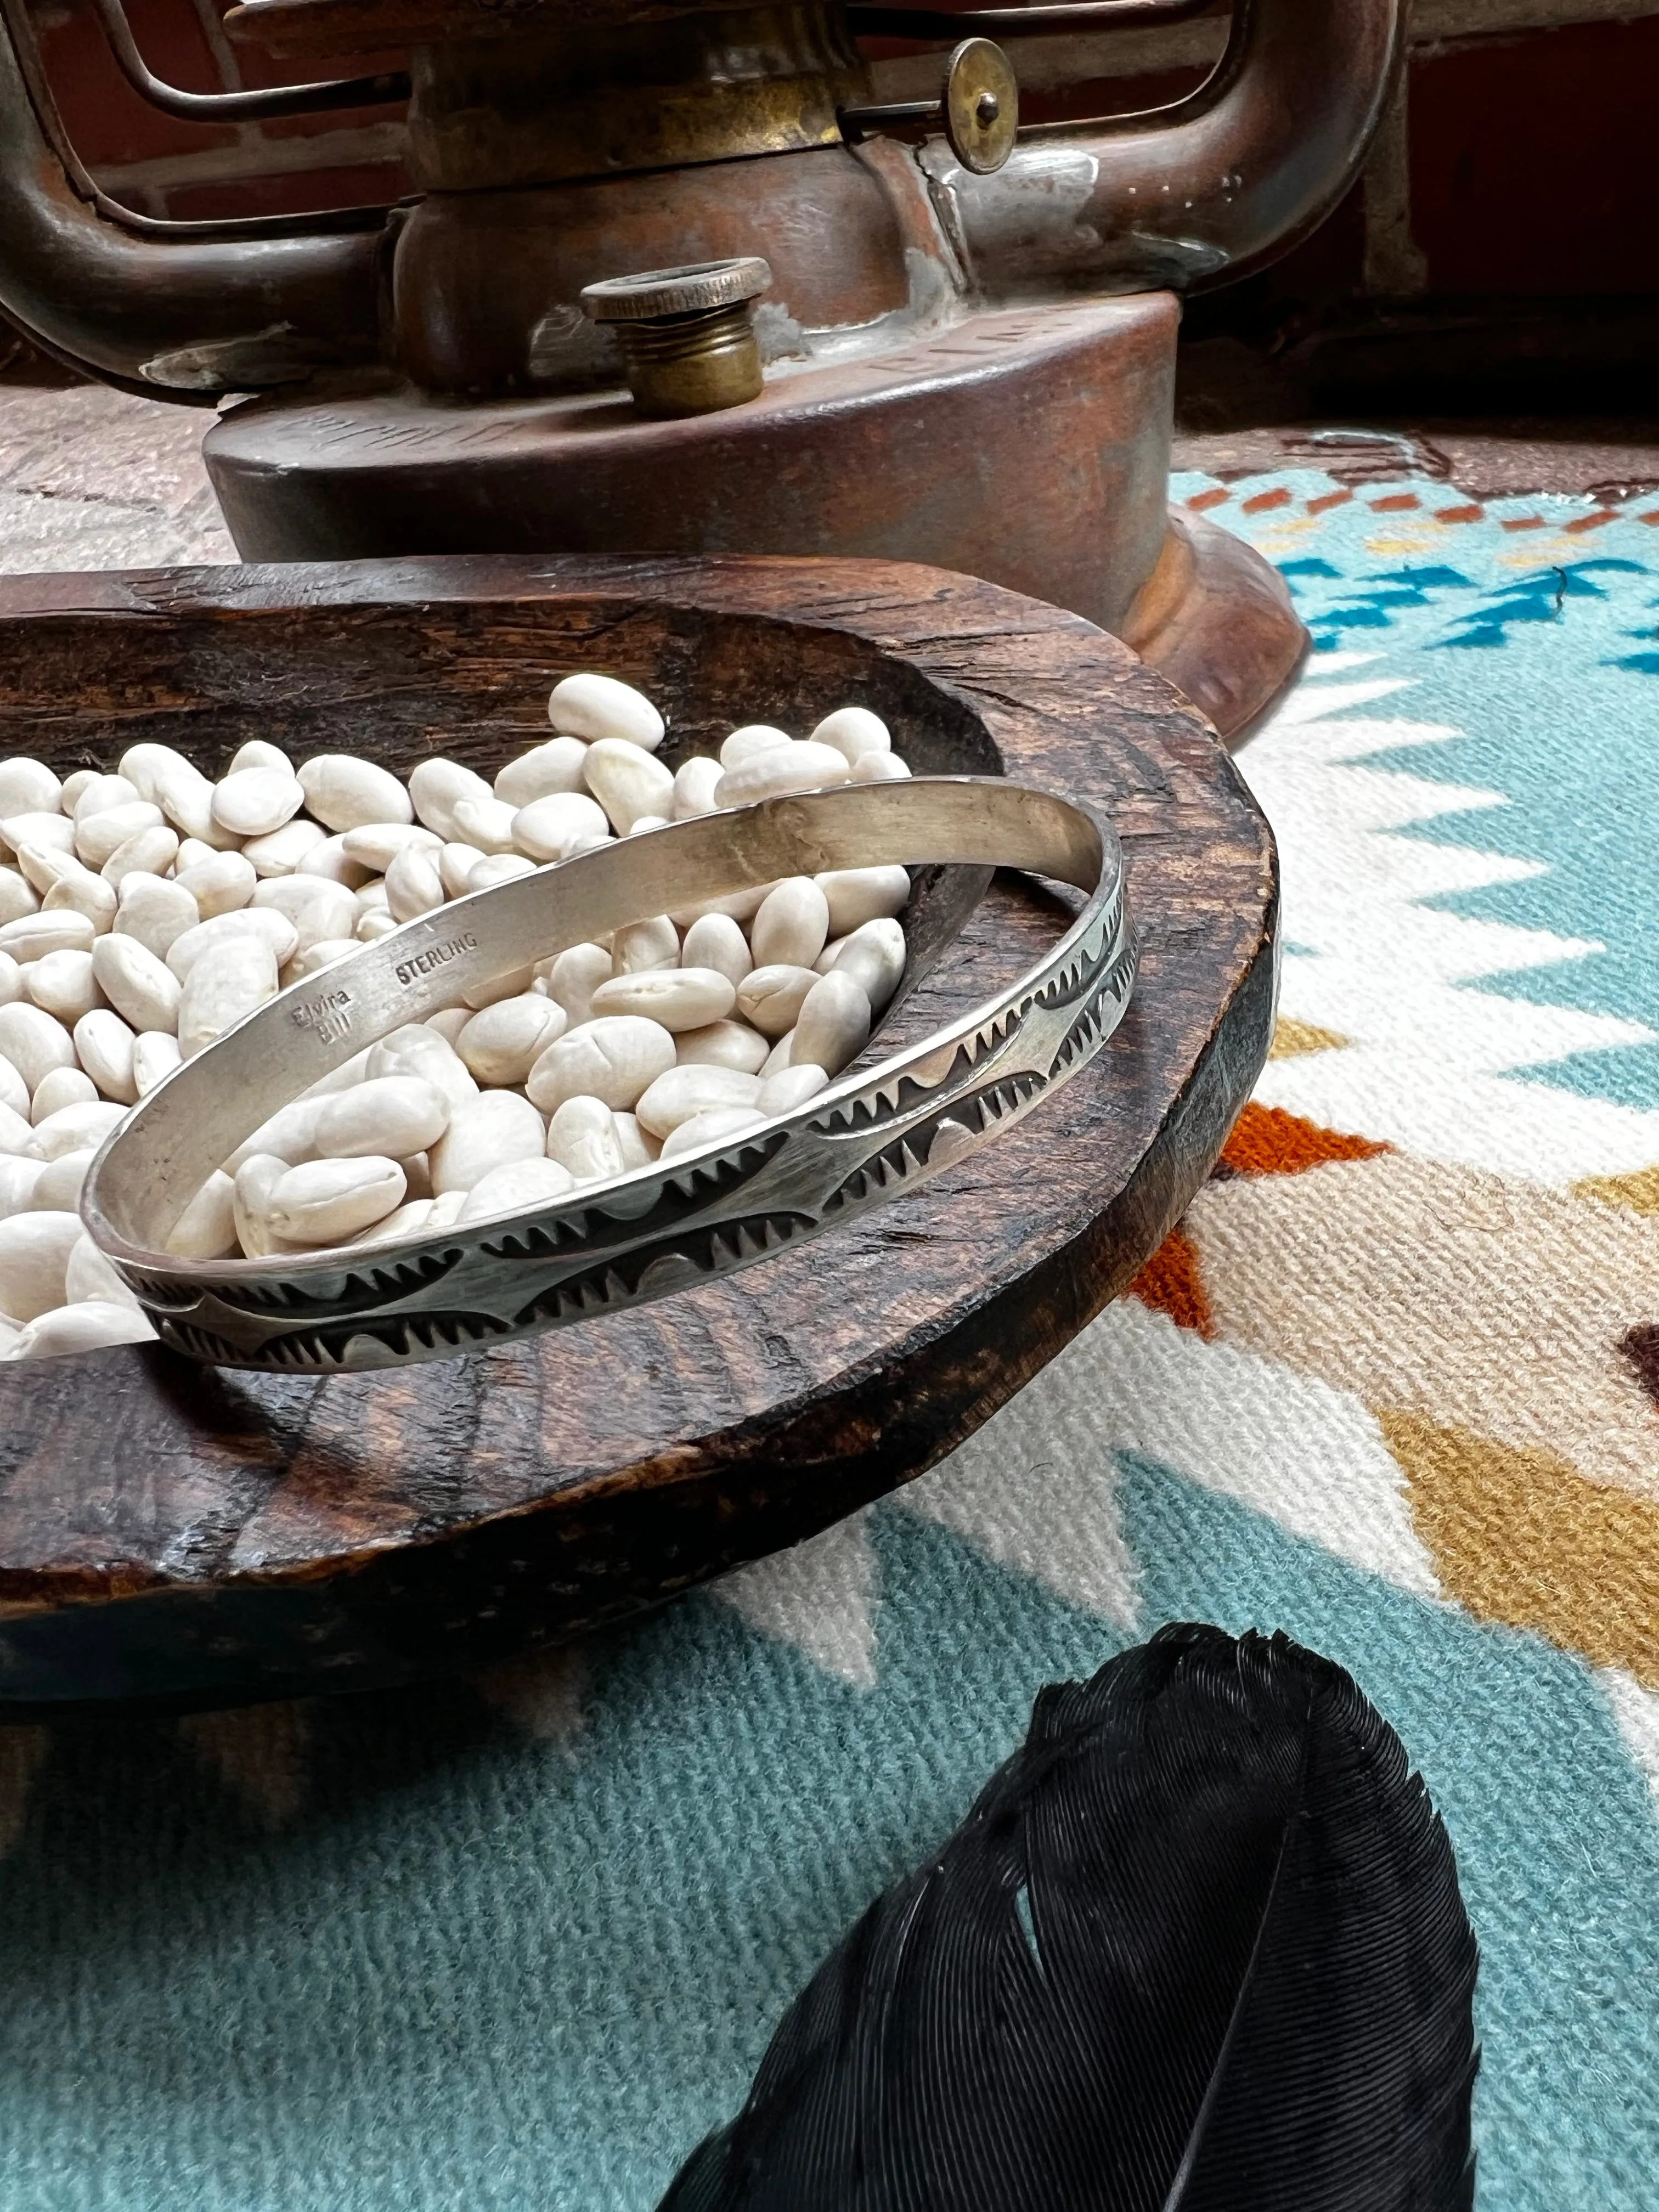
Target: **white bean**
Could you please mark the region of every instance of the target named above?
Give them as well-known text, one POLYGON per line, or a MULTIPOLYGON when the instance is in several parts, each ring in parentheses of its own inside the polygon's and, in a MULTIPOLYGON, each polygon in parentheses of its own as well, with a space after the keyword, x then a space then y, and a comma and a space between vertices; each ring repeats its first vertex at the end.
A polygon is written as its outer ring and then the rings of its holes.
POLYGON ((39 760, 18 754, 0 761, 0 817, 27 812, 54 812, 61 804, 62 784, 55 773, 39 760))
POLYGON ((64 1304, 64 1279, 70 1256, 82 1231, 79 1216, 72 1212, 41 1209, 14 1213, 0 1223, 0 1310, 18 1322, 27 1322, 64 1304))
POLYGON ((463 1006, 443 1009, 426 1018, 424 1026, 434 1031, 450 1046, 455 1046, 461 1031, 473 1017, 471 1010, 463 1006))
POLYGON ((47 954, 26 969, 28 994, 34 1004, 70 1026, 104 1002, 93 975, 91 954, 87 951, 66 950, 47 954))
POLYGON ((519 851, 541 864, 560 861, 609 837, 609 824, 603 807, 584 791, 565 790, 542 796, 523 805, 514 816, 513 835, 519 851))
POLYGON ((197 904, 201 920, 210 920, 247 906, 258 883, 257 872, 239 852, 225 851, 179 870, 173 879, 178 887, 188 891, 197 904))
POLYGON ((592 1020, 592 992, 612 974, 612 953, 608 948, 586 941, 567 948, 552 961, 547 976, 548 995, 564 1008, 572 1028, 592 1020))
POLYGON ((168 949, 165 964, 181 983, 186 981, 199 959, 209 951, 227 943, 251 939, 262 943, 270 951, 275 966, 281 967, 294 957, 299 944, 299 933, 287 916, 269 906, 237 908, 202 923, 181 934, 168 949))
MULTIPOLYGON (((242 911, 250 915, 264 912, 280 915, 294 927, 296 942, 293 951, 282 955, 284 961, 319 941, 349 937, 356 926, 356 912, 354 894, 343 886, 322 878, 292 875, 262 882, 253 894, 252 907, 242 911)), ((277 939, 272 938, 273 956, 277 953, 277 939)))
POLYGON ((475 864, 466 888, 470 890, 480 890, 534 872, 537 864, 524 855, 516 854, 485 855, 475 864))
POLYGON ((234 1213, 238 1240, 248 1258, 264 1257, 283 1249, 283 1242, 272 1229, 270 1215, 270 1201, 277 1183, 289 1170, 289 1164, 277 1156, 254 1153, 241 1161, 234 1177, 234 1213))
POLYGON ((283 986, 314 974, 358 950, 358 941, 354 936, 349 938, 320 939, 294 957, 279 972, 283 986))
POLYGON ((647 815, 668 815, 673 800, 674 777, 665 764, 635 744, 618 738, 603 738, 590 745, 584 764, 584 781, 619 836, 626 836, 638 817, 647 815))
POLYGON ((710 1109, 678 1124, 663 1142, 659 1158, 668 1161, 761 1126, 764 1117, 754 1110, 740 1107, 710 1109))
MULTIPOLYGON (((49 1070, 36 1087, 30 1103, 30 1119, 38 1134, 40 1126, 65 1109, 96 1103, 99 1095, 92 1079, 79 1067, 60 1067, 49 1070)), ((37 1149, 36 1156, 43 1158, 48 1156, 37 1149)), ((59 1149, 78 1149, 74 1145, 59 1149)))
POLYGON ((402 925, 386 910, 365 912, 359 920, 355 934, 360 942, 370 943, 395 933, 402 925))
POLYGON ((911 882, 908 870, 899 864, 820 873, 814 879, 824 894, 829 903, 830 935, 837 938, 848 935, 870 920, 893 917, 903 910, 911 895, 911 882))
POLYGON ((85 1180, 95 1154, 95 1148, 88 1147, 62 1154, 58 1158, 41 1164, 34 1194, 34 1205, 40 1209, 73 1212, 78 1208, 85 1180))
POLYGON ((620 680, 594 672, 580 672, 562 679, 551 691, 548 709, 550 723, 560 732, 591 741, 626 742, 647 751, 654 751, 665 732, 662 716, 647 696, 620 680))
POLYGON ((167 1250, 177 1257, 204 1261, 234 1255, 237 1244, 234 1180, 228 1174, 216 1170, 203 1184, 167 1237, 167 1250))
POLYGON ((15 852, 28 845, 45 846, 61 852, 73 854, 75 848, 75 827, 71 820, 59 814, 29 811, 0 818, 0 838, 15 852))
POLYGON ((297 817, 271 833, 249 840, 243 847, 243 854, 262 880, 294 873, 307 857, 325 841, 325 833, 316 823, 297 817))
POLYGON ((505 765, 495 777, 494 796, 520 811, 540 799, 554 794, 583 791, 582 767, 586 750, 586 740, 568 734, 552 738, 505 765))
POLYGON ((0 1103, 0 1156, 33 1158, 33 1129, 27 1115, 6 1103, 0 1103))
POLYGON ((186 840, 214 850, 228 850, 235 834, 219 824, 213 817, 214 784, 200 769, 175 754, 171 761, 160 764, 153 776, 133 780, 138 783, 142 795, 155 803, 186 840))
POLYGON ((642 1128, 662 1139, 696 1115, 734 1107, 754 1111, 761 1086, 757 1076, 717 1066, 694 1065, 673 1067, 659 1076, 639 1098, 634 1110, 642 1128))
POLYGON ((577 1183, 612 1178, 625 1172, 624 1157, 612 1109, 600 1098, 589 1095, 578 1095, 565 1099, 550 1118, 547 1141, 548 1158, 560 1164, 577 1183))
POLYGON ((684 966, 713 969, 726 976, 735 987, 742 982, 756 963, 741 927, 727 915, 712 914, 702 916, 689 927, 681 946, 680 957, 684 966))
POLYGON ((772 887, 769 882, 737 893, 725 895, 702 902, 688 908, 677 910, 669 917, 678 927, 688 928, 699 919, 714 916, 727 917, 741 924, 751 920, 772 887))
POLYGON ((414 809, 409 793, 397 777, 385 769, 348 753, 318 755, 301 763, 296 772, 309 813, 332 832, 345 832, 367 823, 414 821, 414 809))
POLYGON ((514 850, 513 829, 518 811, 491 793, 483 798, 463 797, 457 801, 453 811, 456 834, 487 855, 514 850))
POLYGON ((861 1050, 870 1034, 872 1011, 866 994, 851 975, 837 970, 817 980, 803 1002, 795 1026, 790 1063, 805 1062, 823 1066, 832 1076, 846 1066, 861 1050))
POLYGON ((600 985, 592 996, 593 1015, 641 1015, 658 1022, 672 1032, 702 1029, 730 1015, 737 995, 730 980, 713 969, 661 967, 623 973, 600 985))
MULTIPOLYGON (((52 844, 26 841, 19 845, 16 855, 20 870, 38 898, 44 896, 63 878, 102 880, 72 853, 52 844)), ((36 910, 31 906, 25 912, 36 910)))
POLYGON ((131 1027, 118 1014, 108 1008, 97 1008, 86 1013, 75 1025, 73 1041, 82 1067, 105 1097, 127 1106, 135 1103, 138 1096, 135 1064, 136 1037, 131 1027))
POLYGON ((251 739, 245 742, 232 757, 225 772, 227 775, 255 769, 293 774, 291 757, 280 747, 265 740, 251 739))
POLYGON ((820 979, 811 968, 789 963, 754 968, 737 988, 737 1005, 744 1018, 767 1036, 777 1038, 793 1027, 808 993, 820 979))
POLYGON ((447 1131, 428 1154, 432 1188, 441 1200, 447 1194, 470 1191, 490 1170, 514 1162, 543 1158, 547 1135, 542 1116, 530 1102, 514 1091, 495 1089, 454 1109, 447 1131))
POLYGON ((362 1079, 379 1079, 391 1076, 417 1077, 433 1085, 456 1109, 477 1099, 478 1084, 448 1040, 429 1024, 415 1023, 392 1031, 368 1050, 362 1079))
POLYGON ((841 785, 848 782, 850 772, 846 757, 832 746, 800 742, 784 747, 769 748, 725 770, 715 793, 717 805, 722 809, 754 803, 762 799, 841 785))
POLYGON ((612 973, 617 976, 654 969, 678 967, 681 955, 680 939, 674 925, 665 915, 629 924, 616 932, 612 941, 612 973))
MULTIPOLYGON (((23 1155, 0 1155, 0 1220, 35 1210, 37 1188, 45 1166, 42 1163, 23 1155)), ((0 1274, 0 1312, 8 1311, 6 1284, 0 1274)))
POLYGON ((164 824, 138 831, 123 842, 104 864, 100 872, 104 881, 119 893, 126 878, 136 872, 162 878, 175 865, 179 842, 176 831, 164 824))
POLYGON ((744 725, 731 732, 722 743, 720 750, 720 761, 723 769, 733 768, 764 752, 788 745, 794 741, 789 733, 773 725, 744 725))
POLYGON ((438 854, 444 841, 431 829, 405 821, 361 824, 340 835, 340 850, 347 860, 377 874, 383 873, 399 852, 411 848, 438 854))
POLYGON ((92 1101, 65 1104, 37 1118, 34 1124, 34 1150, 36 1158, 49 1163, 74 1152, 97 1148, 125 1116, 125 1107, 94 1097, 92 1101))
POLYGON ((93 1300, 137 1307, 137 1301, 131 1290, 90 1237, 83 1234, 73 1248, 66 1266, 64 1288, 66 1301, 71 1304, 93 1300))
POLYGON ((484 1173, 466 1194, 457 1217, 460 1220, 496 1218, 538 1208, 568 1195, 576 1186, 571 1174, 556 1161, 544 1158, 505 1163, 484 1173))
POLYGON ((165 827, 161 810, 148 802, 135 799, 129 803, 109 806, 77 819, 74 826, 74 848, 78 859, 94 871, 101 869, 124 844, 140 832, 165 827))
POLYGON ((181 1063, 182 1056, 176 1036, 166 1030, 136 1034, 133 1053, 134 1083, 139 1097, 143 1098, 181 1063))
POLYGON ((811 1062, 800 1062, 784 1067, 763 1079, 757 1101, 758 1109, 767 1117, 788 1114, 827 1086, 830 1079, 825 1069, 811 1062))
POLYGON ((839 708, 824 718, 810 733, 811 741, 831 745, 842 752, 851 766, 867 755, 890 751, 891 738, 887 725, 872 711, 855 706, 839 708))
POLYGON ((409 846, 394 855, 385 876, 389 912, 398 923, 407 922, 442 904, 446 896, 441 875, 431 853, 409 846))
POLYGON ((113 927, 118 896, 113 885, 77 865, 73 874, 64 874, 46 891, 40 910, 47 913, 76 912, 91 921, 95 933, 102 933, 113 927))
POLYGON ((511 997, 525 994, 530 991, 534 981, 534 963, 526 963, 469 986, 463 994, 464 1002, 474 1011, 481 1010, 511 997))
POLYGON ((137 941, 162 960, 183 933, 198 926, 202 916, 194 896, 180 883, 144 871, 128 875, 122 882, 118 905, 112 921, 114 930, 137 941))
POLYGON ((71 814, 77 826, 84 819, 89 819, 94 814, 140 800, 142 795, 136 786, 122 774, 108 775, 94 771, 82 781, 76 778, 78 787, 74 794, 71 814))
POLYGON ((623 1172, 631 1172, 650 1164, 660 1151, 659 1140, 641 1130, 635 1115, 626 1111, 613 1115, 613 1121, 623 1163, 623 1172))
POLYGON ((295 874, 319 877, 355 890, 368 879, 374 870, 347 854, 344 835, 328 836, 309 848, 295 866, 295 874))
POLYGON ((461 799, 487 799, 494 797, 489 783, 475 771, 457 762, 440 757, 422 761, 415 767, 408 780, 409 792, 417 818, 446 842, 457 836, 453 809, 461 799))
POLYGON ((20 1331, 9 1356, 16 1362, 83 1353, 100 1348, 154 1340, 157 1332, 140 1309, 131 1303, 94 1299, 68 1305, 41 1316, 20 1331))
POLYGON ((439 864, 440 878, 446 899, 454 899, 464 896, 469 889, 471 872, 487 857, 477 848, 459 840, 442 845, 439 864))
POLYGON ((532 1069, 526 1089, 533 1105, 550 1114, 568 1097, 586 1094, 599 1097, 614 1109, 629 1110, 653 1080, 675 1064, 673 1036, 658 1023, 641 1017, 596 1018, 546 1048, 532 1069))
POLYGON ((434 1085, 415 1075, 394 1075, 371 1079, 323 1102, 314 1126, 314 1146, 319 1156, 335 1158, 386 1155, 395 1158, 426 1151, 442 1136, 452 1118, 451 1101, 434 1085))
POLYGON ((457 1036, 455 1050, 478 1082, 494 1085, 523 1085, 540 1053, 563 1035, 569 1024, 564 1008, 550 997, 527 993, 509 997, 472 1015, 457 1036))
POLYGON ((10 1004, 27 996, 23 968, 9 955, 0 951, 0 1006, 10 1004))
POLYGON ((894 753, 872 752, 863 755, 852 765, 851 780, 855 785, 909 779, 911 772, 905 762, 894 753))
POLYGON ((179 980, 169 966, 134 938, 113 933, 98 938, 93 947, 93 973, 109 1003, 137 1031, 160 1030, 176 1031, 181 992, 179 980))
POLYGON ((680 1031, 677 1036, 678 1065, 708 1065, 731 1067, 747 1073, 757 1073, 768 1056, 768 1040, 744 1023, 720 1018, 705 1026, 680 1031))
POLYGON ((40 896, 34 888, 20 872, 8 867, 0 867, 0 926, 9 922, 37 909, 40 896))
POLYGON ((408 1194, 410 1200, 430 1200, 434 1194, 431 1188, 428 1160, 425 1151, 399 1156, 398 1163, 405 1176, 408 1194))
POLYGON ((100 772, 90 768, 72 772, 64 781, 58 804, 60 811, 72 821, 82 795, 102 780, 100 772))
POLYGON ((231 1152, 225 1163, 226 1170, 234 1176, 249 1159, 260 1156, 276 1158, 292 1167, 317 1157, 317 1125, 323 1110, 337 1098, 354 1095, 349 1091, 294 1100, 267 1119, 231 1152))
POLYGON ((354 1247, 380 1244, 417 1235, 428 1224, 434 1203, 428 1195, 407 1202, 381 1220, 348 1240, 354 1247))
POLYGON ((896 920, 883 918, 866 922, 842 940, 830 971, 848 975, 860 984, 875 1011, 888 1004, 903 974, 908 951, 902 928, 896 920))
POLYGON ((290 771, 275 767, 254 766, 232 769, 215 787, 212 803, 213 819, 222 828, 244 838, 264 836, 282 827, 301 810, 305 799, 302 787, 290 771))
POLYGON ((91 951, 97 933, 90 918, 73 909, 53 911, 42 910, 0 927, 0 948, 25 966, 52 953, 66 950, 91 951))
POLYGON ((75 1048, 68 1030, 56 1018, 32 1004, 21 1001, 0 1007, 0 1054, 14 1067, 31 1095, 46 1075, 53 1068, 76 1066, 75 1048))
POLYGON ((437 1195, 431 1202, 431 1210, 425 1225, 429 1232, 435 1232, 453 1225, 458 1221, 464 1208, 468 1194, 465 1189, 458 1189, 437 1195))
POLYGON ((389 900, 383 880, 374 880, 359 888, 353 895, 359 918, 376 910, 383 915, 389 913, 389 900))
POLYGON ((829 905, 823 892, 810 877, 799 876, 781 880, 770 890, 756 915, 750 933, 754 966, 789 965, 811 968, 828 939, 829 905))
POLYGON ((184 981, 178 1017, 178 1033, 181 1051, 187 1060, 274 995, 277 988, 277 964, 269 944, 252 936, 235 935, 205 948, 193 962, 184 981))
POLYGON ((707 756, 694 756, 683 763, 675 775, 672 819, 681 820, 697 817, 715 811, 714 791, 724 771, 720 763, 707 756))
POLYGON ((316 1160, 286 1170, 270 1190, 265 1212, 270 1231, 286 1242, 313 1247, 337 1243, 384 1218, 404 1201, 406 1180, 395 1158, 369 1155, 316 1160))

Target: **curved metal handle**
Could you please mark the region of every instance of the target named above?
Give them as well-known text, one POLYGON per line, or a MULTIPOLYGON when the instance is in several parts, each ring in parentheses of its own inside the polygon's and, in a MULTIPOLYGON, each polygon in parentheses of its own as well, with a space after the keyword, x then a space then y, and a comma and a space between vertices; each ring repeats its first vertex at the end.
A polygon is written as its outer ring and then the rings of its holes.
POLYGON ((252 390, 305 380, 319 367, 374 359, 380 349, 379 247, 386 211, 371 208, 331 217, 234 224, 155 222, 121 208, 101 193, 76 158, 51 98, 21 0, 0 0, 0 310, 46 352, 101 380, 152 397, 211 405, 223 392, 252 390))
POLYGON ((1189 98, 1150 113, 1081 125, 1042 125, 1023 134, 1012 158, 995 175, 972 175, 936 140, 920 153, 938 210, 977 291, 992 299, 1048 294, 1061 281, 1091 280, 1099 290, 1194 289, 1240 276, 1283 253, 1316 226, 1355 179, 1383 112, 1402 50, 1401 0, 1236 0, 1228 46, 1213 75, 1189 98))
POLYGON ((362 77, 208 94, 182 90, 154 76, 140 53, 121 0, 92 0, 115 59, 128 82, 149 105, 181 119, 206 124, 224 124, 326 112, 406 100, 411 90, 410 76, 404 70, 362 77))

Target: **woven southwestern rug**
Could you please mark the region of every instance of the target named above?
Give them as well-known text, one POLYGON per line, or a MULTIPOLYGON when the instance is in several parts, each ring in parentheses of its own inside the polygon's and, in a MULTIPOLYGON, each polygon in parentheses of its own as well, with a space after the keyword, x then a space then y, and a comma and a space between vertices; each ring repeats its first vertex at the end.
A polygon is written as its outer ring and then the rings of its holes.
POLYGON ((1281 840, 1287 944, 1275 1054, 1213 1179, 1135 1288, 950 1462, 884 1506, 649 1622, 560 1656, 438 1689, 224 1715, 0 1731, 0 2212, 647 2212, 702 2133, 732 2112, 783 2007, 867 1899, 944 1836, 1021 1734, 1032 1696, 1178 1616, 1284 1629, 1346 1665, 1399 1729, 1445 1815, 1480 1945, 1480 2203, 1489 2212, 1637 2212, 1659 2197, 1659 508, 1544 499, 1473 503, 1427 480, 1346 488, 1316 470, 1177 489, 1281 562, 1317 640, 1305 680, 1240 758, 1281 840))

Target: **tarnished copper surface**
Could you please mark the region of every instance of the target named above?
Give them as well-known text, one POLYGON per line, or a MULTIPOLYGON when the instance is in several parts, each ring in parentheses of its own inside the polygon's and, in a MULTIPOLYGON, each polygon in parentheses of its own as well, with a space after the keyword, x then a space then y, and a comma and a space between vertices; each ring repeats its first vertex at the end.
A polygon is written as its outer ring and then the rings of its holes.
POLYGON ((783 3, 723 13, 700 13, 647 24, 594 23, 565 15, 549 28, 526 28, 514 37, 453 40, 416 49, 409 123, 410 172, 422 189, 446 191, 501 188, 660 169, 839 143, 836 108, 867 93, 867 76, 841 11, 819 0, 783 0, 783 3))

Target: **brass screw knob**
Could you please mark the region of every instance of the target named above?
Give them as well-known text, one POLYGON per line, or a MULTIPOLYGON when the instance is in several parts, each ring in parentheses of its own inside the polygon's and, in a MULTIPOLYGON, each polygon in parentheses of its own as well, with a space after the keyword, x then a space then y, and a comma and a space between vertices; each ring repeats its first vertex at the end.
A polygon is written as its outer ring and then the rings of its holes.
POLYGON ((991 40, 975 36, 960 43, 949 58, 943 100, 944 120, 949 143, 963 167, 975 173, 992 174, 1006 163, 1013 149, 1018 125, 1018 88, 1012 67, 1002 50, 991 40))
POLYGON ((640 412, 659 417, 690 416, 731 407, 757 397, 763 389, 759 352, 752 321, 752 301, 771 286, 771 271, 765 259, 750 256, 645 272, 592 283, 580 292, 580 305, 590 319, 614 327, 622 347, 629 387, 640 412))

